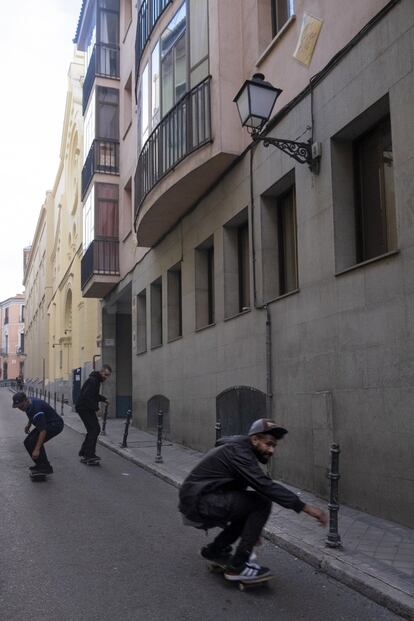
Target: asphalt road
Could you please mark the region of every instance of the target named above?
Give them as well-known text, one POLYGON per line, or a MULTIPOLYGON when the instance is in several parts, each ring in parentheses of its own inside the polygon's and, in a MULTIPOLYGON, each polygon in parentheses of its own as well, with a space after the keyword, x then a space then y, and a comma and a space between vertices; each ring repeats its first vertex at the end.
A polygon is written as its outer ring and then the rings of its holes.
POLYGON ((182 525, 177 508, 177 489, 100 446, 101 467, 88 467, 80 463, 77 454, 82 436, 67 428, 46 447, 55 472, 46 483, 33 483, 27 474, 31 462, 22 444, 26 415, 11 408, 11 392, 0 388, 0 620, 5 621, 246 621, 315 621, 336 620, 369 621, 398 620, 396 616, 267 542, 259 550, 259 561, 273 568, 278 577, 269 585, 243 593, 221 576, 209 573, 203 560, 198 555, 199 548, 208 540, 203 533, 182 525))

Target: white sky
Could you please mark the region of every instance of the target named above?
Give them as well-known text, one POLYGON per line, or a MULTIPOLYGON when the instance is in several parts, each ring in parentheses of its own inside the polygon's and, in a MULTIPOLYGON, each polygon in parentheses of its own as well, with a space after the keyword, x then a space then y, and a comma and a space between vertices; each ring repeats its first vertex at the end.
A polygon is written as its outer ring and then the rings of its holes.
POLYGON ((0 100, 0 185, 1 189, 0 210, 1 219, 0 260, 0 301, 23 291, 23 247, 31 245, 41 205, 44 201, 46 191, 52 188, 58 167, 61 136, 67 88, 67 75, 74 48, 73 40, 76 30, 82 0, 11 0, 0 0, 2 31, 0 42, 1 73, 0 100))

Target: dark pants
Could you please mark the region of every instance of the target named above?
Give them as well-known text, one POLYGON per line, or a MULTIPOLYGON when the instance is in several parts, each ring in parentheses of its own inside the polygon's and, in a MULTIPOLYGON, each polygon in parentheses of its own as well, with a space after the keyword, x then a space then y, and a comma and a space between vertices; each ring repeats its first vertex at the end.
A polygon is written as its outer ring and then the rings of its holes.
MULTIPOLYGON (((46 437, 42 446, 39 454, 39 458, 33 460, 37 466, 41 467, 50 465, 47 456, 44 446, 44 444, 52 438, 60 433, 63 429, 63 425, 58 424, 54 425, 49 425, 46 430, 46 437)), ((35 428, 27 435, 24 441, 24 445, 30 456, 32 456, 32 453, 36 445, 40 432, 35 428)))
POLYGON ((201 518, 211 522, 216 521, 216 525, 225 525, 223 530, 215 539, 212 544, 218 551, 234 543, 240 538, 234 557, 237 564, 245 562, 249 557, 261 534, 262 530, 268 519, 271 511, 272 502, 264 498, 254 491, 230 491, 226 493, 215 493, 207 494, 200 500, 198 509, 201 518))
POLYGON ((96 413, 92 410, 79 410, 78 413, 84 424, 87 432, 79 452, 79 455, 88 458, 92 457, 95 455, 97 440, 101 430, 96 413))

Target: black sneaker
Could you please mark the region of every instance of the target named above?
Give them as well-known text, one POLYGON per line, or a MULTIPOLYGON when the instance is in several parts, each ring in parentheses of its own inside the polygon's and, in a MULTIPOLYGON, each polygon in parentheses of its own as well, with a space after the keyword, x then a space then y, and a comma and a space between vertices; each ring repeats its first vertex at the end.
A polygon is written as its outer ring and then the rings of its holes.
POLYGON ((96 455, 95 453, 92 457, 89 458, 95 460, 100 461, 101 459, 101 457, 96 455))
POLYGON ((232 547, 228 546, 220 550, 218 550, 210 544, 201 548, 200 553, 203 558, 212 562, 215 562, 219 564, 226 564, 231 557, 232 553, 232 547))
POLYGON ((39 466, 33 471, 41 474, 51 474, 53 473, 53 469, 51 465, 46 465, 48 466, 39 466))
POLYGON ((224 572, 224 576, 227 580, 234 581, 242 581, 244 582, 261 580, 259 579, 272 575, 270 569, 266 567, 261 566, 256 563, 248 561, 240 567, 234 567, 231 565, 227 566, 224 572))

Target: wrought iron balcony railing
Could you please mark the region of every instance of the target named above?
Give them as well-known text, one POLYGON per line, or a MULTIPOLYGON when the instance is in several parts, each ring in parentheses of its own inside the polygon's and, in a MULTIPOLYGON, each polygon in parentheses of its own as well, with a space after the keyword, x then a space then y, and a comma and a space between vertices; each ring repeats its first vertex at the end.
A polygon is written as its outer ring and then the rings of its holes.
POLYGON ((119 46, 100 43, 94 46, 91 58, 87 70, 83 86, 83 113, 84 115, 91 93, 93 84, 96 76, 119 79, 120 75, 120 53, 119 46))
POLYGON ((119 275, 119 242, 116 240, 100 239, 92 241, 81 260, 81 289, 83 290, 90 279, 95 275, 119 275))
POLYGON ((143 147, 139 156, 135 177, 135 218, 145 198, 150 191, 161 179, 165 175, 187 156, 199 148, 212 140, 211 127, 210 85, 211 77, 208 77, 185 95, 181 99, 160 122, 151 134, 143 147))
POLYGON ((171 4, 172 0, 142 0, 138 14, 137 25, 136 40, 135 44, 136 48, 136 69, 138 73, 139 64, 143 51, 158 20, 168 5, 171 4))
POLYGON ((82 201, 85 196, 93 176, 97 173, 119 175, 119 141, 107 139, 95 139, 92 144, 84 165, 82 171, 82 201))

